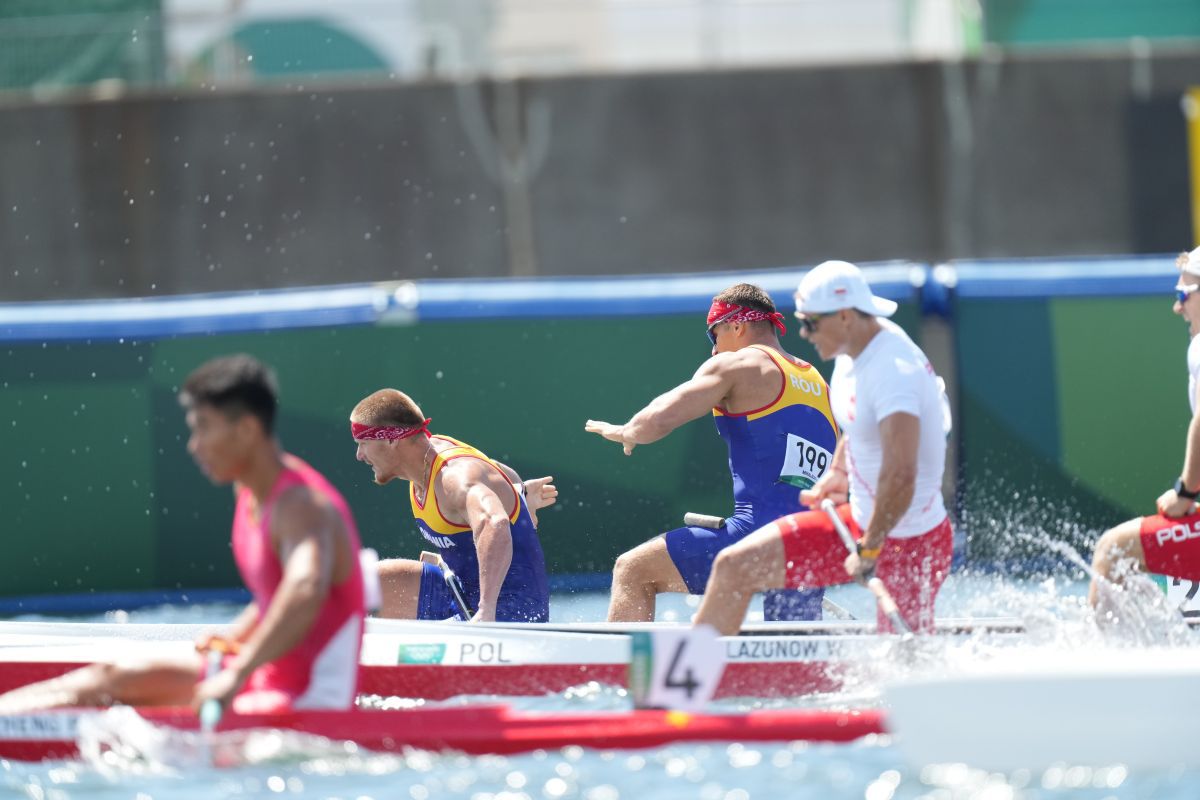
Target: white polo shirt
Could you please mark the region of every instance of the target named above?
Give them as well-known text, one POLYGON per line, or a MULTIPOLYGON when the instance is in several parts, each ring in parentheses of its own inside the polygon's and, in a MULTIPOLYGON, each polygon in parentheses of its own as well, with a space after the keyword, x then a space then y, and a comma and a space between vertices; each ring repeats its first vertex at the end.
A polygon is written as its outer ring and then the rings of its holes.
POLYGON ((1189 375, 1188 388, 1188 399, 1192 414, 1196 415, 1197 388, 1200 383, 1200 334, 1193 337, 1190 341, 1187 353, 1187 358, 1189 375))
POLYGON ((921 424, 914 495, 910 507, 888 535, 895 539, 924 534, 942 522, 946 514, 941 492, 950 419, 941 383, 925 355, 899 326, 885 318, 878 318, 882 328, 855 359, 845 355, 836 359, 830 387, 832 410, 846 438, 847 469, 849 474, 851 512, 856 523, 865 530, 874 508, 883 455, 879 424, 889 415, 900 412, 916 416, 921 424))

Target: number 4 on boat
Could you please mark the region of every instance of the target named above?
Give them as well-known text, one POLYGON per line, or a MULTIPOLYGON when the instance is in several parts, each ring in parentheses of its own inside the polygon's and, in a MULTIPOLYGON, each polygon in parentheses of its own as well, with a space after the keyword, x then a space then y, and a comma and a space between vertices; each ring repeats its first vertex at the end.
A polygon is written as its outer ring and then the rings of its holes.
POLYGON ((703 708, 714 694, 724 669, 723 649, 716 630, 710 626, 705 625, 694 628, 679 628, 632 632, 631 637, 631 658, 629 672, 629 687, 635 706, 646 708, 665 708, 683 710, 698 710, 703 708))

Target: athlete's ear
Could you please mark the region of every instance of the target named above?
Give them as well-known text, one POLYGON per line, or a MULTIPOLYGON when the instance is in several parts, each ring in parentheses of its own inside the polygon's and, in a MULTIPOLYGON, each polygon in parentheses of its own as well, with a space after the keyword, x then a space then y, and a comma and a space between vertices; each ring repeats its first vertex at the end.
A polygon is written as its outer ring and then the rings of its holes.
POLYGON ((251 413, 243 413, 237 418, 235 423, 239 436, 243 436, 254 434, 263 438, 270 438, 264 428, 260 419, 255 415, 251 413))

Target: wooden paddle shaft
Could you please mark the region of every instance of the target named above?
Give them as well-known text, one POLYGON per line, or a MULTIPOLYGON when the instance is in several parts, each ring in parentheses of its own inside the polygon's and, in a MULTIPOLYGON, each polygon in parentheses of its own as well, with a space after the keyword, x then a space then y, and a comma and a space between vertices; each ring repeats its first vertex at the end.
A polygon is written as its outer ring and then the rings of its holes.
POLYGON ((725 523, 725 519, 720 517, 690 512, 684 514, 683 520, 685 525, 695 527, 701 527, 715 530, 724 527, 725 523))

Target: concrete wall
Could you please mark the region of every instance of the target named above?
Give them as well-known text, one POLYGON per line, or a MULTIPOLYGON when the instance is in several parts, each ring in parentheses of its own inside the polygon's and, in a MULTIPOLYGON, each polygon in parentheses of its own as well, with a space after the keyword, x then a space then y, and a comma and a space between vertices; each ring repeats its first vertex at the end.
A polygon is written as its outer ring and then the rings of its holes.
POLYGON ((1178 251, 1190 241, 1185 130, 1178 97, 1200 72, 1200 53, 1144 56, 1077 55, 984 61, 566 78, 472 84, 393 85, 140 97, 116 101, 0 106, 0 298, 11 300, 143 295, 411 278, 529 274, 566 275, 745 268, 811 263, 833 256, 859 260, 1157 252, 1178 251))

